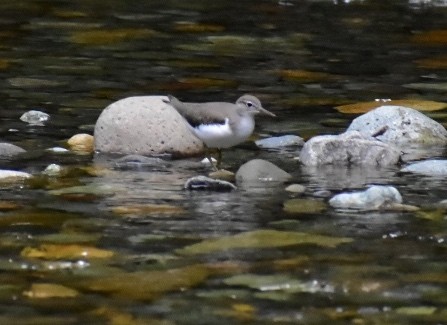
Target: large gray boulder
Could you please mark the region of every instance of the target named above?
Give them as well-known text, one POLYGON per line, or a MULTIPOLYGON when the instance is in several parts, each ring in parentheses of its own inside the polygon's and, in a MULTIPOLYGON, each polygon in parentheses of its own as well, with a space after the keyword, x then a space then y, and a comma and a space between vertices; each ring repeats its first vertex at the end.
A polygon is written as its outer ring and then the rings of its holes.
POLYGON ((301 151, 299 156, 301 163, 307 166, 336 165, 358 165, 381 166, 388 166, 398 164, 401 152, 391 145, 378 141, 373 138, 364 136, 356 131, 344 133, 340 135, 329 135, 317 136, 312 138, 306 142, 301 151))
POLYGON ((360 116, 353 120, 347 131, 357 131, 366 136, 373 136, 377 139, 383 142, 389 143, 404 149, 409 146, 443 145, 447 144, 447 131, 443 126, 432 119, 414 109, 400 106, 382 106, 360 116))
POLYGON ((24 149, 15 145, 7 143, 0 143, 0 159, 8 159, 26 152, 24 149))
POLYGON ((146 155, 168 153, 186 156, 198 154, 203 151, 203 143, 190 132, 186 123, 179 113, 171 106, 162 101, 168 97, 162 96, 141 96, 126 98, 113 103, 104 109, 97 121, 94 130, 95 150, 99 152, 146 155))

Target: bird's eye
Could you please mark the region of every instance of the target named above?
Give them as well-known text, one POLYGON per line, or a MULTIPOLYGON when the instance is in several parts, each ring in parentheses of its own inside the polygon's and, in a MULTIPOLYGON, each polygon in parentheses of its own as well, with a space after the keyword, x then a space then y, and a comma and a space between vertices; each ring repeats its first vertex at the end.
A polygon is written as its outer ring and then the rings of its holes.
POLYGON ((250 101, 247 101, 246 103, 247 107, 252 107, 253 105, 254 104, 250 101))

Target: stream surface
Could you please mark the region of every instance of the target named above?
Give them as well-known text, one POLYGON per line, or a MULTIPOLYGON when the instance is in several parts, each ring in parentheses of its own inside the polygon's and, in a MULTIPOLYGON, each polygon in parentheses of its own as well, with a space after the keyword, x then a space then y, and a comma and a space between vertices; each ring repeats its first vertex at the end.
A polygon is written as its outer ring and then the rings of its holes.
MULTIPOLYGON (((189 177, 209 173, 209 168, 199 163, 201 157, 167 160, 165 165, 117 164, 117 156, 48 152, 48 148, 66 146, 66 140, 76 133, 91 133, 101 110, 118 99, 136 95, 174 95, 185 102, 234 101, 244 93, 254 93, 277 118, 258 118, 256 138, 297 133, 306 139, 319 134, 339 134, 357 114, 341 114, 335 106, 375 100, 408 99, 447 102, 447 4, 443 1, 323 1, 298 0, 274 1, 168 1, 24 0, 0 2, 0 132, 3 142, 13 143, 28 151, 18 159, 0 161, 0 168, 24 171, 36 175, 29 181, 0 184, 0 324, 434 324, 447 324, 447 227, 446 210, 435 205, 447 197, 447 178, 399 173, 400 166, 385 169, 329 167, 312 169, 301 167, 296 159, 300 148, 260 150, 251 141, 225 151, 223 167, 234 172, 249 159, 260 158, 273 162, 294 176, 291 182, 306 186, 304 195, 285 192, 286 185, 267 183, 259 187, 243 187, 227 193, 185 191, 182 186, 189 177), (342 191, 363 190, 373 184, 396 186, 407 204, 423 208, 419 211, 397 212, 340 211, 327 206, 327 199, 342 191), (52 118, 43 126, 32 126, 20 121, 20 115, 32 109, 47 112, 52 118), (64 167, 60 176, 46 176, 41 173, 52 162, 64 167), (293 212, 284 207, 296 199, 293 212)), ((445 110, 424 113, 446 126, 445 110)), ((445 148, 438 148, 436 158, 446 157, 445 148)))

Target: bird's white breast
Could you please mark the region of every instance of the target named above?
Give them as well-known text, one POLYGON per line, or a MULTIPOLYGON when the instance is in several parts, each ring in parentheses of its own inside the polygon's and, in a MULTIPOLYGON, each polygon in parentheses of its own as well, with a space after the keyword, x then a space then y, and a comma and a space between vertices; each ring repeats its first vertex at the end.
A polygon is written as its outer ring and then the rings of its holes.
POLYGON ((246 140, 250 136, 254 129, 254 119, 250 116, 242 116, 240 120, 231 127, 230 123, 227 117, 224 124, 203 124, 198 126, 193 129, 195 135, 203 141, 207 147, 214 148, 227 148, 238 144, 246 140))

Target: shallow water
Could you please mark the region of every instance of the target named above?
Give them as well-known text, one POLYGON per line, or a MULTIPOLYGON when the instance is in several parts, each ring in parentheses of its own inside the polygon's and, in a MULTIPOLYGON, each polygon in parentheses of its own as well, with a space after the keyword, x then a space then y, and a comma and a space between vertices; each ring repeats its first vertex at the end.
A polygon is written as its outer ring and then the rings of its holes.
MULTIPOLYGON (((283 150, 260 150, 248 143, 224 152, 224 167, 233 171, 252 158, 268 159, 293 175, 292 182, 305 185, 306 210, 290 214, 282 207, 287 200, 298 197, 285 191, 283 184, 268 184, 260 188, 241 188, 231 193, 191 192, 181 189, 186 179, 209 171, 194 158, 167 161, 165 166, 116 166, 117 157, 50 153, 44 149, 64 144, 75 133, 90 132, 102 109, 116 100, 132 95, 173 94, 185 101, 233 101, 246 91, 260 96, 265 107, 279 116, 257 120, 258 136, 297 134, 307 138, 317 134, 334 134, 343 131, 355 115, 337 113, 333 106, 377 99, 416 99, 445 102, 447 11, 444 1, 240 1, 232 4, 227 1, 37 1, 25 0, 0 3, 0 111, 2 140, 24 147, 29 152, 18 160, 0 162, 0 168, 28 171, 36 176, 32 181, 0 185, 0 323, 9 324, 328 324, 446 324, 446 210, 434 208, 434 204, 446 198, 446 180, 398 173, 399 168, 381 169, 302 168, 295 159, 298 148, 283 150), (362 212, 333 210, 326 205, 327 198, 343 190, 362 189, 371 184, 395 185, 409 204, 424 207, 421 212, 362 212), (19 120, 22 113, 35 108, 52 115, 46 126, 29 126, 19 120), (52 162, 66 168, 61 176, 50 177, 39 174, 52 162)), ((426 113, 445 125, 447 119, 443 111, 426 113)), ((445 148, 438 148, 437 157, 445 157, 445 148)))

